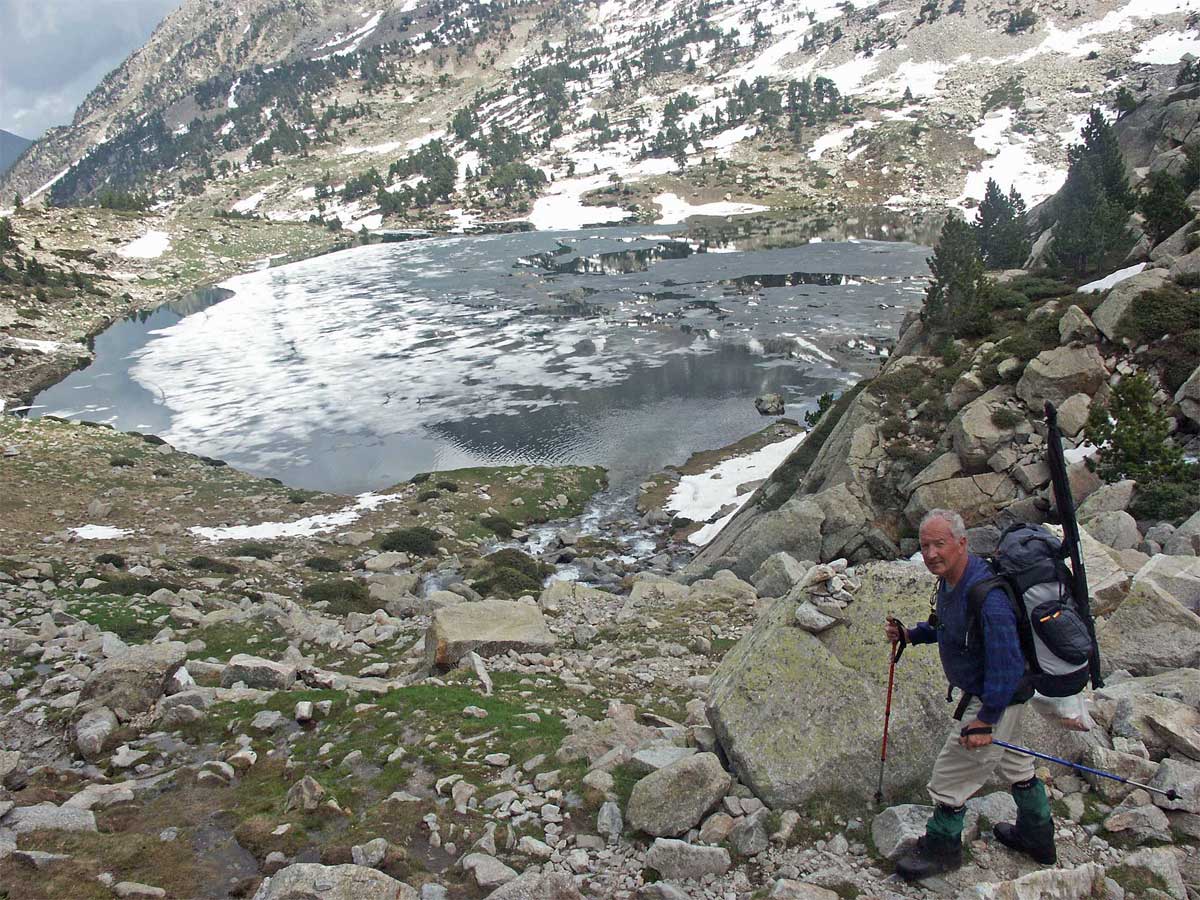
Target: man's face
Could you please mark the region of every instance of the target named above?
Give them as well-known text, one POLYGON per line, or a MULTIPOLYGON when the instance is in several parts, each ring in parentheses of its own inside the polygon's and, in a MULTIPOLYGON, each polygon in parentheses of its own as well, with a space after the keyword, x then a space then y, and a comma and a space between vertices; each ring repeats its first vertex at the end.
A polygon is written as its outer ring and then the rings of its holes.
POLYGON ((947 522, 935 518, 920 529, 920 543, 923 560, 928 570, 937 577, 953 577, 960 573, 965 564, 967 552, 967 537, 955 539, 947 522))

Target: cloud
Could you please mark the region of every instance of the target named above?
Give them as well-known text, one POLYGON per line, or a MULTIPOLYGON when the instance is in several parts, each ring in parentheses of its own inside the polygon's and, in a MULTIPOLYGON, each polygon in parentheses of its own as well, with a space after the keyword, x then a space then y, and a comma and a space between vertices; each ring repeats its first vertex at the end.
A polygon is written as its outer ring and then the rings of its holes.
POLYGON ((77 106, 98 82, 144 42, 165 15, 180 5, 181 0, 0 0, 0 19, 5 34, 4 52, 0 54, 0 128, 31 138, 38 137, 48 127, 69 123, 77 106))

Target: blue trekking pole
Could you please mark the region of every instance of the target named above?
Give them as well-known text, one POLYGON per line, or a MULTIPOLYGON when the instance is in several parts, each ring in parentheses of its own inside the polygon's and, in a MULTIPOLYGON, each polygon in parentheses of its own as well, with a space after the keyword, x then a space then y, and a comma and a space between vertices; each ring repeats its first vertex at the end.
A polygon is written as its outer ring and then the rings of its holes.
POLYGON ((1175 789, 1164 790, 1104 771, 1068 761, 1063 759, 1012 744, 1001 740, 993 739, 991 743, 1017 752, 1099 776, 1165 796, 1169 801, 1175 801, 1179 799, 1179 795, 1175 789))

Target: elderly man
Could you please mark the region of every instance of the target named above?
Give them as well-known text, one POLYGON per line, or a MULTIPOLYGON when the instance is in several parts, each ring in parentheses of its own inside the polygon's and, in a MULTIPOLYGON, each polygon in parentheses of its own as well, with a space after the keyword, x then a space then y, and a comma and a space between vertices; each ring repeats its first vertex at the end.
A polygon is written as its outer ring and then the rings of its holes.
MULTIPOLYGON (((1019 744, 1023 704, 1033 693, 1023 682, 1026 665, 1019 642, 1015 609, 1002 591, 992 590, 985 597, 979 622, 971 623, 966 596, 970 586, 993 575, 986 561, 968 552, 964 522, 958 513, 938 509, 926 514, 918 533, 925 567, 939 579, 934 613, 929 621, 903 631, 910 644, 937 643, 946 678, 962 695, 954 718, 970 723, 964 728, 956 724, 935 762, 927 790, 937 807, 922 838, 897 864, 897 872, 909 882, 956 869, 962 862, 961 834, 967 801, 996 773, 1010 784, 1018 809, 1017 824, 997 824, 993 830, 998 840, 1046 865, 1055 862, 1054 829, 1045 788, 1035 775, 1032 758, 992 744, 993 738, 1019 744)), ((902 624, 889 616, 885 632, 890 642, 900 640, 902 624)))

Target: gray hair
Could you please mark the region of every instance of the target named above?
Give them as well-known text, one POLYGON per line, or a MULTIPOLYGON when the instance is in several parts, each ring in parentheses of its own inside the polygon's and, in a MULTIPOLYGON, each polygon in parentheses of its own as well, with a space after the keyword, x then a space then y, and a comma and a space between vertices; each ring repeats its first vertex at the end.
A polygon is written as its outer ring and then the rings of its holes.
POLYGON ((923 517, 920 523, 920 530, 924 529, 927 524, 933 521, 942 521, 948 526, 954 539, 960 539, 966 537, 966 527, 963 519, 960 514, 955 511, 937 508, 930 511, 923 517))

